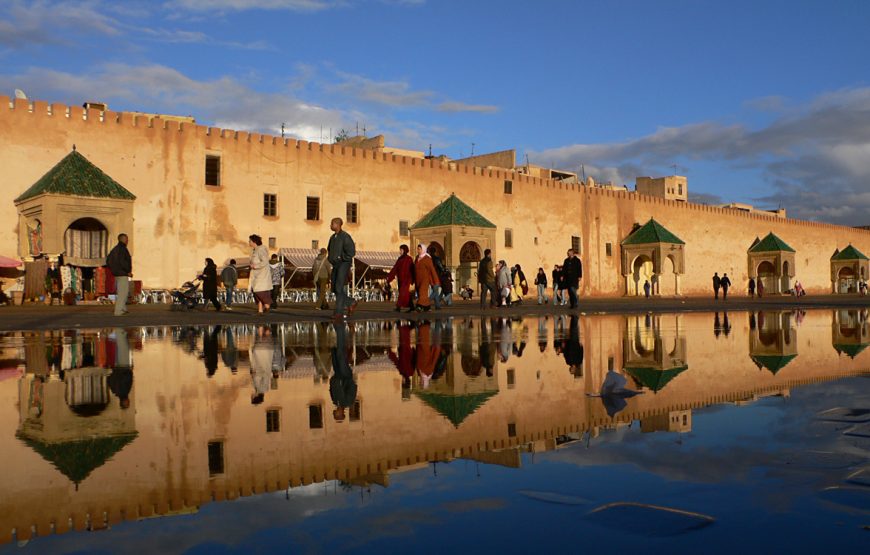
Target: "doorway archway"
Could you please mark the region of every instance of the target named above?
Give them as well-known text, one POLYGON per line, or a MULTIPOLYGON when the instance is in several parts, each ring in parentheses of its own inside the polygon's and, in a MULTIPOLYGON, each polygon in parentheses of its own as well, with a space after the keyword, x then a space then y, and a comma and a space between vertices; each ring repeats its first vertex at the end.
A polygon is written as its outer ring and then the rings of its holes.
POLYGON ((90 261, 90 264, 81 264, 79 265, 98 266, 103 264, 108 253, 108 231, 105 225, 95 218, 87 217, 74 220, 64 232, 65 257, 81 261, 90 261))
POLYGON ((849 293, 857 291, 857 277, 853 268, 847 267, 841 267, 837 275, 837 293, 849 293))
POLYGON ((653 278, 654 272, 652 259, 645 255, 640 255, 632 263, 632 279, 634 286, 634 295, 639 296, 644 295, 644 284, 648 279, 652 288, 653 282, 653 278))
POLYGON ((757 268, 757 281, 762 284, 765 294, 778 293, 776 270, 774 266, 770 261, 762 261, 757 268))
POLYGON ((482 257, 482 253, 479 243, 472 241, 467 241, 460 249, 459 257, 460 265, 457 269, 457 280, 460 286, 468 285, 475 289, 475 287, 472 281, 475 281, 477 266, 482 257))

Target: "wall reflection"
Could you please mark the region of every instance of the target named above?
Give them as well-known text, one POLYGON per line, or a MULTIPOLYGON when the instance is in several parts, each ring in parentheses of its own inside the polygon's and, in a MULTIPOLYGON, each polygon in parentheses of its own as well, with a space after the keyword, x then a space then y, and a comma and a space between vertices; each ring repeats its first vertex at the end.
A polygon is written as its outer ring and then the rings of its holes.
POLYGON ((459 458, 514 467, 528 461, 521 454, 555 449, 625 426, 638 426, 642 432, 691 432, 693 411, 716 403, 745 403, 810 383, 868 372, 870 335, 866 311, 846 310, 830 312, 754 312, 618 315, 571 317, 456 319, 427 322, 364 322, 348 327, 323 323, 212 326, 205 328, 149 328, 9 334, 0 337, 0 359, 7 365, 0 375, 0 435, 6 468, 0 479, 0 540, 71 529, 97 529, 125 520, 195 511, 202 503, 328 480, 354 484, 388 484, 391 472, 459 458))

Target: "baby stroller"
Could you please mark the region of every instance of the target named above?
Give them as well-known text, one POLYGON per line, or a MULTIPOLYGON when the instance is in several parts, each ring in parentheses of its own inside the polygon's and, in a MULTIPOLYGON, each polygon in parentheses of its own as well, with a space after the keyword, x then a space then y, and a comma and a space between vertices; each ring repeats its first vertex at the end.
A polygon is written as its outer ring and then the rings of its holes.
POLYGON ((184 282, 180 288, 176 289, 171 292, 172 302, 171 310, 180 310, 185 308, 189 310, 193 309, 199 303, 198 294, 201 280, 197 279, 196 280, 184 282))

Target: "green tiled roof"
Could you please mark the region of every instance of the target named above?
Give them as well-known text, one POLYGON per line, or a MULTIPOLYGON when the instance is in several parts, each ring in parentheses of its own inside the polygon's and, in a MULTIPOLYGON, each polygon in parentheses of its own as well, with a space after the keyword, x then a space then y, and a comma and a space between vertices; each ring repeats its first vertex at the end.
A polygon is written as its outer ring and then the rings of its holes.
POLYGON ((133 432, 125 435, 110 437, 99 437, 91 439, 53 443, 46 443, 18 434, 19 438, 74 483, 78 484, 85 480, 93 470, 103 465, 137 437, 137 433, 133 432))
POLYGON ((627 238, 622 241, 622 245, 634 245, 656 243, 686 244, 686 243, 672 233, 652 218, 648 222, 630 234, 627 238))
POLYGON ((498 391, 488 391, 480 393, 460 395, 449 395, 436 393, 432 393, 423 391, 416 393, 424 402, 449 420, 457 428, 469 416, 484 404, 491 397, 495 395, 498 391))
POLYGON ((845 354, 853 359, 869 346, 866 344, 834 344, 834 347, 837 352, 841 354, 845 354))
POLYGON ((687 365, 677 367, 663 370, 649 367, 627 367, 625 370, 636 380, 638 384, 656 392, 664 388, 671 380, 684 371, 688 369, 687 365))
POLYGON ((796 356, 792 354, 790 355, 765 355, 751 356, 751 359, 760 367, 766 368, 775 375, 780 370, 789 364, 796 356))
POLYGON ((868 260, 868 257, 861 252, 850 244, 846 248, 832 256, 830 260, 868 260))
POLYGON ((14 200, 18 202, 43 194, 52 194, 133 200, 137 197, 98 168, 77 151, 73 150, 20 196, 14 200))
POLYGON ((774 252, 778 251, 793 252, 796 251, 777 236, 771 232, 760 241, 753 245, 749 250, 749 252, 774 252))
POLYGON ((413 229, 427 228, 441 226, 456 225, 491 228, 496 228, 496 226, 453 194, 437 206, 412 226, 413 229))

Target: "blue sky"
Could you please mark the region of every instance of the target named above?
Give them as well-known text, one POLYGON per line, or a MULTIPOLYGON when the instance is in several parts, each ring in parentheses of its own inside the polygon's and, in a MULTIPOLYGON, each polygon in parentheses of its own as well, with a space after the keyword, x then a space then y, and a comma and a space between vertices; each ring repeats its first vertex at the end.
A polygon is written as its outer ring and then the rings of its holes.
POLYGON ((631 185, 637 175, 686 174, 694 201, 704 202, 741 201, 764 207, 786 206, 791 216, 852 225, 870 224, 870 33, 870 3, 859 1, 634 1, 272 0, 38 1, 4 0, 0 5, 0 95, 21 87, 33 99, 79 104, 86 99, 107 101, 112 109, 191 114, 204 124, 277 133, 284 121, 290 134, 311 140, 326 140, 340 128, 386 134, 388 144, 458 157, 474 153, 516 148, 519 159, 576 171, 582 163, 590 176, 631 185))

